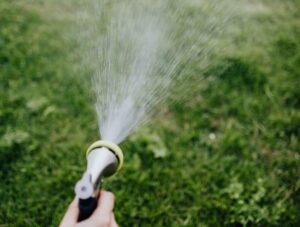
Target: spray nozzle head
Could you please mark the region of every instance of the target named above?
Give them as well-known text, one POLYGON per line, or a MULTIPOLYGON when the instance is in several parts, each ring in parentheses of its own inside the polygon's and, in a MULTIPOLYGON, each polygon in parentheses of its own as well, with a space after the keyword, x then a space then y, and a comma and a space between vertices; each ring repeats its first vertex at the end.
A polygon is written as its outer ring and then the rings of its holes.
POLYGON ((91 153, 95 150, 101 148, 105 148, 112 152, 116 157, 118 160, 118 164, 117 169, 116 171, 120 170, 123 164, 123 153, 119 146, 109 141, 104 140, 100 140, 95 142, 87 149, 86 155, 88 160, 88 158, 90 153, 91 153))
POLYGON ((78 197, 82 199, 86 199, 94 196, 96 190, 100 185, 102 178, 110 176, 114 174, 122 167, 123 161, 123 154, 120 148, 115 144, 111 142, 107 141, 97 141, 90 146, 87 151, 87 168, 81 180, 77 182, 75 187, 75 191, 78 197))

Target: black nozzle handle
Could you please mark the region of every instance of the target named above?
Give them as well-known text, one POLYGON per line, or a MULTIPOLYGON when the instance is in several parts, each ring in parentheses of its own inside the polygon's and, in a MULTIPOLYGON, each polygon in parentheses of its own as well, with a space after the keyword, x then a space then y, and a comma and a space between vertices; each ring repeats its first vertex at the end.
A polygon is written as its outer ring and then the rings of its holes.
POLYGON ((79 222, 84 220, 90 217, 96 208, 97 207, 98 199, 97 197, 91 197, 87 199, 79 199, 79 207, 80 213, 79 211, 79 216, 78 220, 79 222))

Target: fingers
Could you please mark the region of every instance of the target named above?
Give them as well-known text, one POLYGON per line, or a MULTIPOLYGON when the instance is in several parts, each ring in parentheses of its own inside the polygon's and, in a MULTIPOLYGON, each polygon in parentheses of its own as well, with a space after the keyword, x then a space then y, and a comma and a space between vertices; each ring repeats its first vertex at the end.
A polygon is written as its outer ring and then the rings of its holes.
POLYGON ((95 211, 93 215, 100 216, 110 216, 112 212, 113 211, 115 198, 113 193, 106 191, 101 191, 100 194, 98 202, 98 206, 95 211))
POLYGON ((69 206, 66 212, 64 217, 60 224, 60 227, 69 227, 74 226, 77 222, 78 217, 79 213, 78 203, 78 199, 79 198, 75 197, 71 204, 69 206))
POLYGON ((100 226, 111 226, 112 217, 112 213, 114 206, 114 199, 115 201, 114 195, 110 192, 105 191, 101 191, 100 194, 100 196, 98 201, 98 205, 96 209, 89 220, 97 222, 99 225, 100 226))

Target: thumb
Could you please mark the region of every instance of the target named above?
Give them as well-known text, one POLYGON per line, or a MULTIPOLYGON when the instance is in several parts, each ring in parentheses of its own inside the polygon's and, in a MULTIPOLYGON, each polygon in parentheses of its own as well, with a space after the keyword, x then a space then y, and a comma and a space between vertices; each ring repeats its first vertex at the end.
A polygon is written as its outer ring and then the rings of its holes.
POLYGON ((78 199, 79 198, 75 197, 71 204, 69 206, 60 224, 60 227, 69 227, 74 226, 77 222, 78 217, 79 213, 78 203, 78 199))

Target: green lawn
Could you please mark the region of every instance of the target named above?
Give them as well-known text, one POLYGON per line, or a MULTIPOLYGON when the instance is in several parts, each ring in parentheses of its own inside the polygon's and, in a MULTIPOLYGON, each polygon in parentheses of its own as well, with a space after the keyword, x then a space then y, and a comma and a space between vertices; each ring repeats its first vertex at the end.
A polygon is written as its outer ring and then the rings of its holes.
MULTIPOLYGON (((125 155, 125 166, 119 174, 105 182, 104 188, 113 191, 116 196, 116 220, 122 226, 300 226, 300 20, 300 2, 295 0, 241 1, 242 8, 237 7, 230 23, 222 35, 212 43, 226 48, 214 48, 207 68, 203 69, 202 59, 196 55, 187 63, 183 74, 202 77, 201 86, 192 86, 187 97, 181 98, 180 102, 173 102, 179 98, 172 96, 163 109, 150 124, 141 128, 121 145, 125 155)), ((18 1, 0 0, 0 226, 57 226, 74 194, 74 185, 83 172, 86 164, 84 157, 86 148, 99 137, 89 84, 89 72, 80 66, 80 57, 76 54, 77 44, 67 31, 74 19, 72 14, 80 4, 54 0, 49 1, 31 0, 18 1)), ((192 18, 189 25, 197 30, 197 24, 204 19, 199 12, 201 4, 194 0, 187 0, 182 3, 181 13, 192 18)), ((190 37, 190 42, 195 42, 198 37, 190 37)))

